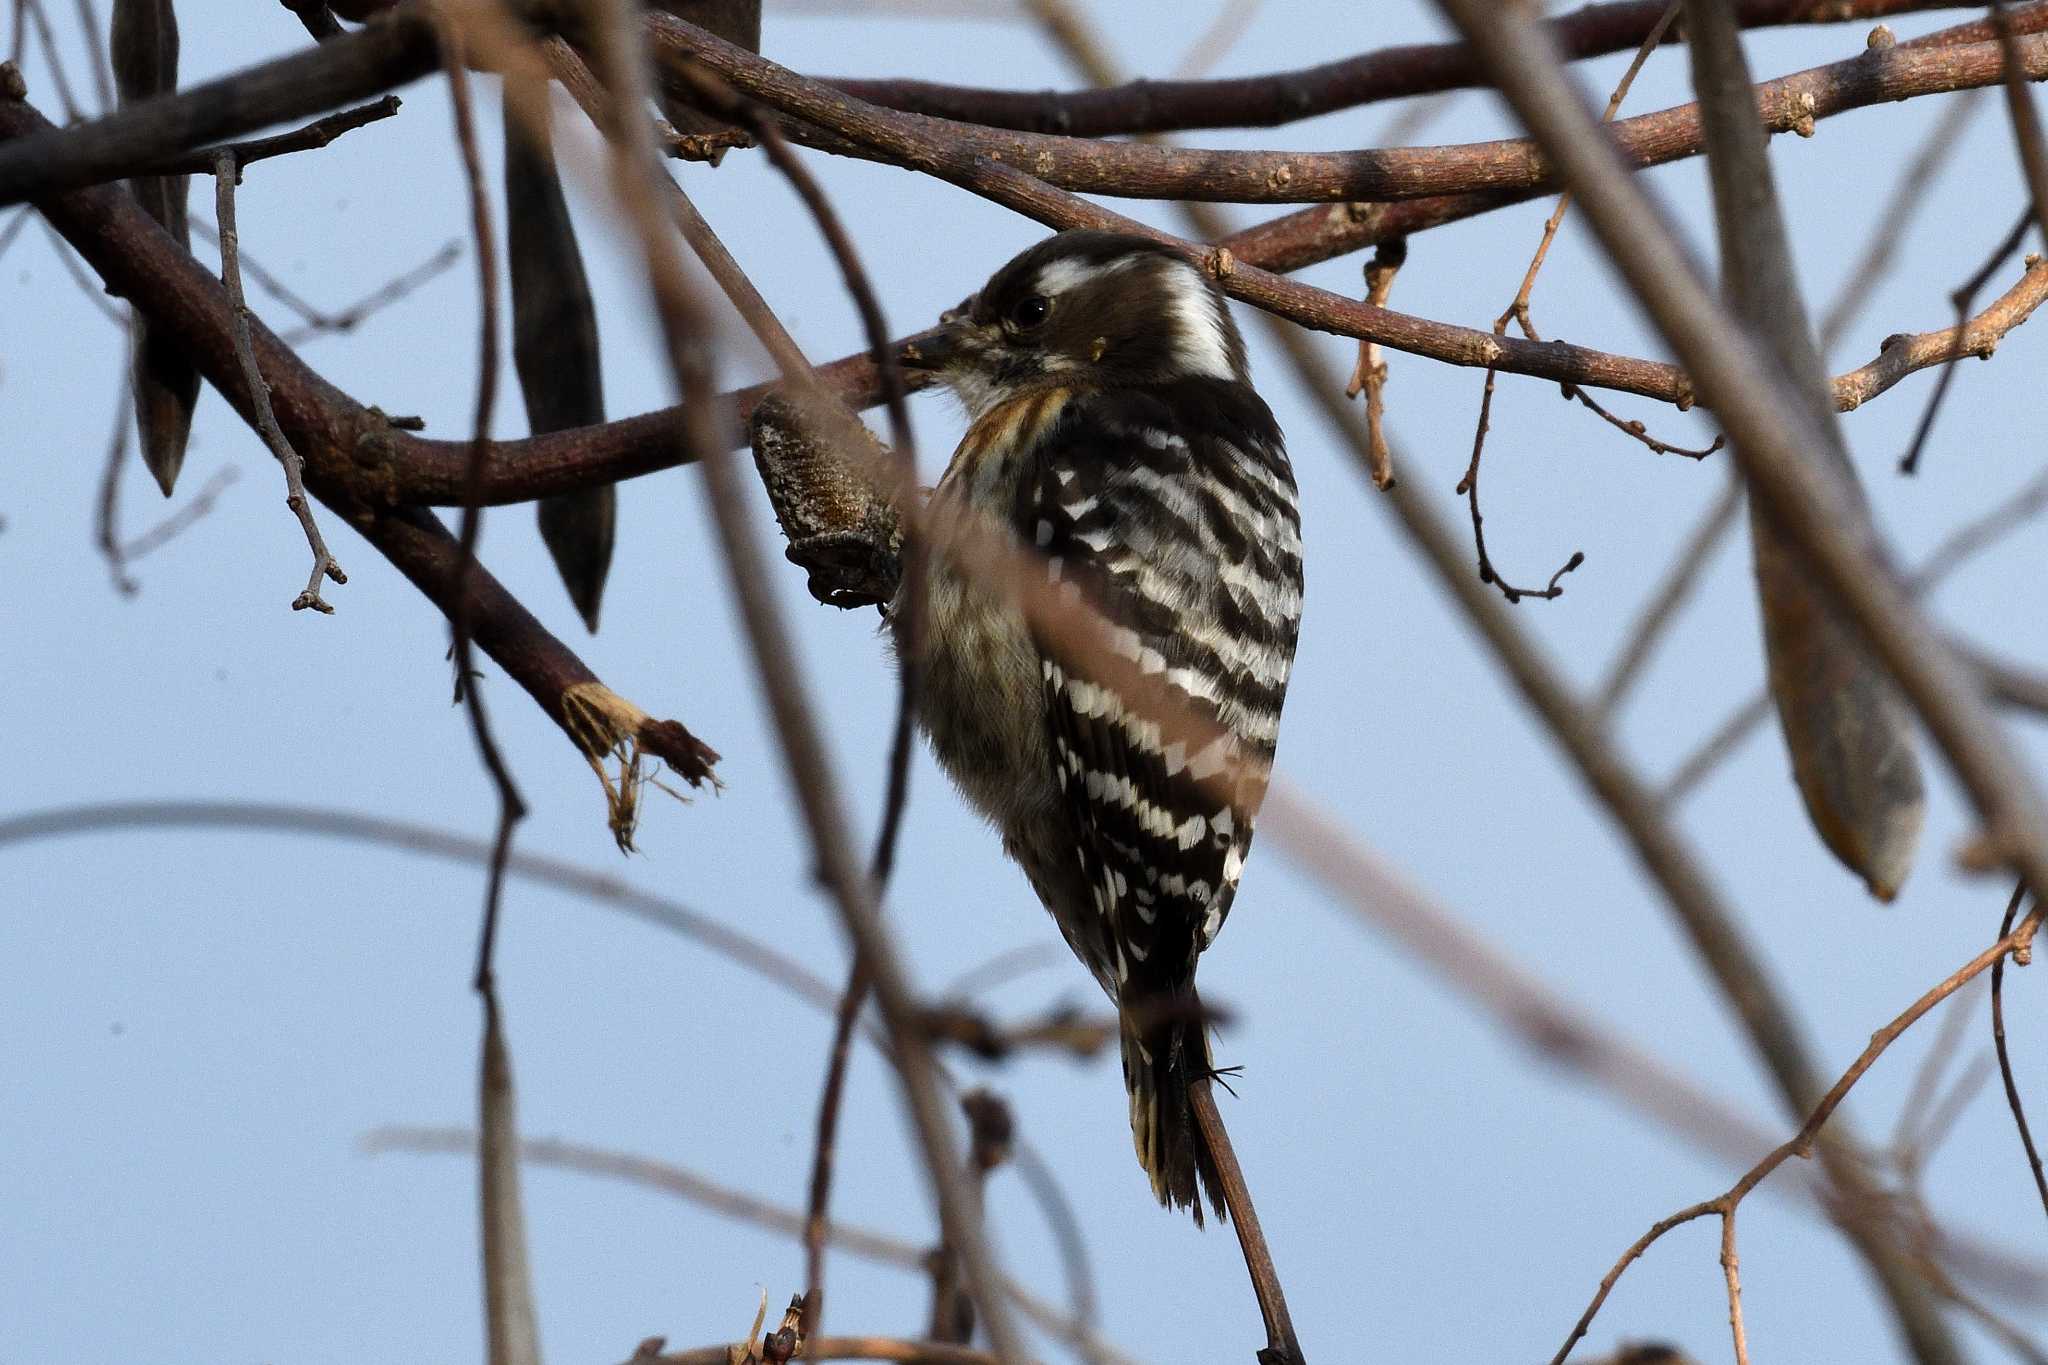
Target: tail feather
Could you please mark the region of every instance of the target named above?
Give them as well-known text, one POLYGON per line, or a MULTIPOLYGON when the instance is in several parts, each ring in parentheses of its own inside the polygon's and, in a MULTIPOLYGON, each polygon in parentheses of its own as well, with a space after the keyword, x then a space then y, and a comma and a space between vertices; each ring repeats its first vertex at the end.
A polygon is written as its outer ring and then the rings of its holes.
POLYGON ((1184 1009, 1137 1011, 1169 1014, 1168 1018, 1151 1022, 1135 1021, 1131 1009, 1123 1011, 1121 1037, 1123 1070, 1130 1101, 1132 1136, 1139 1161, 1146 1171, 1162 1206, 1189 1209, 1199 1227, 1203 1222, 1202 1199, 1205 1195, 1219 1222, 1228 1219, 1214 1162, 1196 1124, 1189 1093, 1191 1083, 1215 1074, 1205 1025, 1198 1005, 1191 993, 1184 1009))

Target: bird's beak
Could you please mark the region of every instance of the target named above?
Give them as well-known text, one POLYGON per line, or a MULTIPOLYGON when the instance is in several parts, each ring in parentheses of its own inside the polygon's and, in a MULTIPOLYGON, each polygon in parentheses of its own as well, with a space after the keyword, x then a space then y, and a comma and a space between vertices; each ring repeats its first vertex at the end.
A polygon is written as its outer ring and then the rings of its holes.
POLYGON ((918 336, 906 344, 900 356, 901 363, 907 368, 931 371, 944 370, 962 354, 971 325, 964 317, 950 316, 939 329, 918 336))

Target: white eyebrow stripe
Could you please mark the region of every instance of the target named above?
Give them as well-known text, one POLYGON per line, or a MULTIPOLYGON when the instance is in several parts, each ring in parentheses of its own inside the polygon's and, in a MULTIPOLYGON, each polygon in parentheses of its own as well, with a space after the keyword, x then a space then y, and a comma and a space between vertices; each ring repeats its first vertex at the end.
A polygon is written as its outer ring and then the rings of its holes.
POLYGON ((1231 381, 1239 377, 1230 357, 1222 299, 1193 266, 1177 260, 1168 264, 1161 281, 1169 296, 1169 310, 1176 323, 1173 352, 1184 371, 1231 381))
POLYGON ((1137 258, 1127 255, 1100 262, 1092 262, 1071 258, 1058 259, 1040 268, 1035 278, 1039 292, 1048 296, 1056 296, 1129 268, 1137 258))

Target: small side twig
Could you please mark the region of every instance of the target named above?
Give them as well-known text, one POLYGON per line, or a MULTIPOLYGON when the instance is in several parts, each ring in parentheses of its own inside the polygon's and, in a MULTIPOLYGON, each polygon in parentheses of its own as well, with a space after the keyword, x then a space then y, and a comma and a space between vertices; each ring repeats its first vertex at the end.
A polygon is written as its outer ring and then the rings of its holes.
POLYGON ((1916 427, 1908 449, 1900 460, 1899 471, 1910 476, 1916 472, 1927 439, 1958 368, 1956 363, 1965 353, 1964 339, 1967 319, 1975 299, 2005 257, 2018 248, 2034 218, 2031 204, 1986 259, 1981 267, 1950 295, 1955 314, 1950 350, 1942 365, 1940 376, 1916 427))
MULTIPOLYGON (((1995 1051, 2004 1091, 2044 1209, 2048 1212, 2048 1174, 2044 1174, 2043 1161, 2032 1136, 2011 1063, 2003 1013, 2003 983, 2005 962, 2002 956, 1991 970, 1990 1011, 1995 1051)), ((2024 883, 2017 885, 2002 918, 2000 932, 2002 938, 2010 934, 2024 897, 2024 883)))
POLYGON ((171 175, 209 172, 221 154, 231 154, 238 170, 266 159, 323 148, 348 132, 396 115, 402 104, 397 95, 387 95, 374 102, 328 115, 288 133, 176 154, 139 165, 130 175, 171 175))
POLYGON ((1480 581, 1497 587, 1510 604, 1517 604, 1525 598, 1548 600, 1562 596, 1561 578, 1581 566, 1584 560, 1583 552, 1575 550, 1541 590, 1513 586, 1500 576, 1489 556, 1483 536, 1483 515, 1480 507, 1479 479, 1485 441, 1490 428, 1491 407, 1496 386, 1497 367, 1488 366, 1471 456, 1467 469, 1455 488, 1457 494, 1466 497, 1471 520, 1480 581))
MULTIPOLYGON (((1356 398, 1362 390, 1365 398, 1369 474, 1376 488, 1383 492, 1393 487, 1395 479, 1391 451, 1384 432, 1385 390, 1390 371, 1378 342, 1361 341, 1356 367, 1345 389, 1346 398, 1356 398)), ((1365 268, 1366 302, 1378 307, 1386 307, 1396 275, 1407 257, 1406 238, 1395 238, 1380 245, 1365 268)))
POLYGON ((211 169, 216 181, 216 205, 223 281, 233 312, 235 348, 255 410, 259 432, 284 468, 287 491, 286 502, 303 529, 314 561, 306 588, 292 600, 292 611, 310 609, 328 615, 335 609, 320 596, 324 579, 345 585, 348 577, 329 551, 314 518, 302 478, 303 461, 279 427, 255 354, 249 323, 249 313, 240 275, 234 192, 239 172, 232 150, 216 151, 211 169))

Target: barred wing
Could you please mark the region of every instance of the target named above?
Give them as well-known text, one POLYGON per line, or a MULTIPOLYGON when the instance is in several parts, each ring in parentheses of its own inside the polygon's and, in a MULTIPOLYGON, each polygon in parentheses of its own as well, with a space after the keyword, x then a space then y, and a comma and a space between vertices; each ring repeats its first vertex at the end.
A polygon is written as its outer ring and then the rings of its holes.
POLYGON ((1192 378, 1168 385, 1090 395, 1073 402, 1040 447, 1038 467, 1021 484, 1018 526, 1045 556, 1054 581, 1073 584, 1112 624, 1118 652, 1226 737, 1196 747, 1163 734, 1157 719, 1137 715, 1083 662, 1059 657, 1040 639, 1049 751, 1098 921, 1078 937, 1098 976, 1127 1001, 1180 990, 1224 921, 1239 879, 1271 758, 1297 634, 1302 585, 1301 546, 1294 485, 1278 429, 1265 405, 1246 385, 1192 378), (1236 758, 1242 765, 1227 801, 1213 782, 1236 758))

